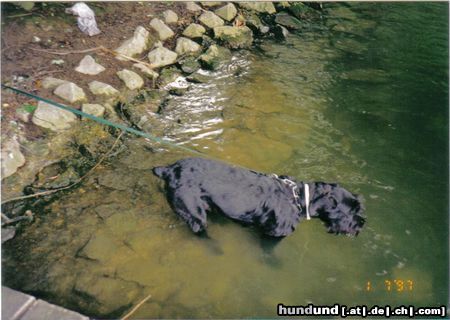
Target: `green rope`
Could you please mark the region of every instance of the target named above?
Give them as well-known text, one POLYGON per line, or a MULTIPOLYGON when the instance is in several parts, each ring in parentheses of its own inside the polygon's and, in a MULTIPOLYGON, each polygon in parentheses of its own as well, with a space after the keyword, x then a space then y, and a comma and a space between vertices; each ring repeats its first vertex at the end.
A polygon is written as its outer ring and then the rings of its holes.
POLYGON ((77 109, 64 105, 48 99, 43 98, 25 91, 2 84, 1 83, 2 88, 10 90, 14 92, 31 98, 36 100, 41 101, 59 108, 90 119, 102 124, 117 128, 142 137, 147 138, 155 142, 167 145, 185 151, 199 155, 206 156, 202 152, 189 148, 175 144, 171 142, 158 137, 153 136, 147 133, 119 124, 110 121, 81 111, 77 109))

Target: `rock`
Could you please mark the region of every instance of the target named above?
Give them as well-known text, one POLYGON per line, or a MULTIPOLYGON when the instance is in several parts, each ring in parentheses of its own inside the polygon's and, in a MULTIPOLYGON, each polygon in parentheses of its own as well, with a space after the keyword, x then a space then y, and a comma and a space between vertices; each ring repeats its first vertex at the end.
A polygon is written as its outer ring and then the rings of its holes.
POLYGON ((199 51, 200 51, 201 47, 200 45, 193 41, 189 39, 184 37, 177 38, 177 42, 175 50, 178 55, 193 54, 199 51))
POLYGON ((105 112, 105 107, 99 104, 83 104, 81 110, 86 113, 93 115, 97 117, 103 117, 103 116, 105 112))
POLYGON ((217 15, 210 11, 206 11, 197 19, 206 26, 210 28, 214 28, 219 26, 223 26, 224 25, 224 21, 219 17, 217 15))
POLYGON ((158 47, 152 51, 148 54, 148 58, 152 66, 156 68, 166 66, 175 63, 178 55, 174 52, 166 48, 162 47, 158 47))
POLYGON ((157 79, 159 75, 158 73, 154 71, 150 68, 145 65, 140 63, 135 63, 137 64, 133 64, 133 67, 139 70, 148 78, 154 80, 152 79, 157 79))
POLYGON ((172 37, 173 35, 174 37, 174 33, 164 22, 157 18, 155 18, 151 20, 150 24, 153 29, 157 32, 160 40, 163 41, 172 37))
POLYGON ((118 245, 113 237, 109 235, 103 234, 95 234, 88 242, 80 252, 79 256, 94 260, 102 261, 106 262, 113 256, 117 250, 118 245))
POLYGON ((280 2, 275 2, 275 6, 277 10, 283 10, 288 8, 292 5, 288 2, 286 1, 278 1, 280 2))
POLYGON ((276 26, 272 28, 272 32, 274 33, 275 38, 279 39, 280 40, 284 40, 288 37, 289 33, 289 31, 284 27, 280 25, 276 25, 276 26))
POLYGON ((2 244, 7 241, 13 238, 15 238, 14 237, 16 233, 16 229, 13 227, 6 227, 1 229, 1 242, 2 244))
POLYGON ((217 46, 218 45, 211 45, 206 52, 199 57, 200 62, 203 67, 207 69, 214 70, 215 70, 221 67, 225 61, 227 61, 231 58, 231 54, 229 50, 225 48, 217 46))
POLYGON ((255 1, 253 2, 238 2, 239 6, 246 9, 255 11, 261 13, 265 13, 272 14, 276 12, 276 10, 272 2, 255 1))
POLYGON ((314 15, 316 14, 315 10, 303 3, 299 2, 292 2, 290 6, 287 8, 289 12, 297 18, 302 19, 310 15, 314 15))
POLYGON ((226 5, 216 10, 215 9, 215 14, 220 17, 227 21, 232 21, 236 15, 237 13, 237 9, 231 2, 226 5))
POLYGON ((205 1, 200 4, 204 7, 213 7, 218 6, 222 4, 222 2, 214 1, 205 1))
POLYGON ((93 82, 89 83, 89 88, 91 92, 95 95, 114 96, 119 94, 119 91, 110 85, 102 82, 96 81, 91 81, 93 82))
POLYGON ((16 117, 22 121, 22 122, 27 123, 29 122, 31 115, 30 111, 27 110, 22 107, 18 108, 17 108, 15 112, 16 117))
POLYGON ((75 84, 71 82, 67 82, 60 85, 55 89, 54 94, 71 103, 74 103, 80 101, 86 100, 86 96, 82 88, 79 87, 75 84))
POLYGON ((98 183, 103 186, 116 190, 124 191, 133 188, 136 182, 136 178, 129 172, 124 171, 118 172, 111 170, 112 171, 107 171, 103 173, 103 175, 98 178, 98 183))
POLYGON ((68 81, 55 78, 51 77, 47 77, 43 79, 42 83, 42 87, 46 89, 52 89, 57 87, 61 85, 62 84, 67 83, 68 81))
POLYGON ((72 112, 64 110, 54 106, 41 101, 39 101, 38 106, 34 113, 32 120, 33 123, 39 126, 50 129, 54 131, 58 131, 70 128, 71 124, 77 121, 77 118, 72 112))
POLYGON ((89 75, 96 75, 104 71, 105 69, 104 67, 97 63, 93 57, 89 55, 86 55, 80 62, 78 66, 75 70, 78 72, 89 75))
POLYGON ((62 59, 55 59, 51 61, 51 64, 54 65, 62 65, 66 62, 62 59))
POLYGON ((16 139, 11 139, 3 144, 1 151, 1 178, 3 179, 15 173, 17 169, 25 164, 25 158, 20 150, 20 146, 16 139))
POLYGON ((186 2, 186 10, 190 12, 201 12, 202 10, 202 8, 198 5, 193 2, 186 2))
POLYGON ((49 165, 43 168, 37 175, 36 180, 32 183, 32 187, 38 189, 54 189, 68 186, 78 180, 79 176, 75 170, 76 169, 72 166, 65 167, 67 166, 61 162, 57 162, 49 165))
POLYGON ((201 38, 206 31, 206 29, 201 25, 194 23, 192 23, 184 30, 182 34, 187 37, 190 38, 201 38))
MULTIPOLYGON (((138 26, 134 32, 133 37, 123 42, 115 51, 126 56, 131 57, 141 54, 149 47, 149 42, 150 40, 149 33, 143 26, 138 26)), ((127 60, 124 58, 117 55, 116 59, 124 61, 127 60)))
POLYGON ((197 71, 186 78, 187 81, 194 83, 206 83, 210 81, 211 77, 200 70, 197 71))
POLYGON ((178 15, 173 11, 171 10, 167 10, 163 12, 164 21, 168 24, 177 23, 178 19, 178 15))
POLYGON ((185 73, 190 74, 196 71, 200 68, 200 65, 198 61, 194 57, 190 56, 188 56, 180 62, 181 68, 181 70, 185 73))
POLYGON ((41 39, 39 37, 35 36, 32 37, 32 42, 37 43, 41 42, 41 39))
POLYGON ((300 21, 296 18, 286 13, 277 13, 275 17, 275 21, 276 23, 285 27, 292 30, 297 30, 301 28, 302 26, 301 21, 300 21))
POLYGON ((178 69, 174 67, 169 67, 171 68, 166 68, 162 70, 159 81, 160 83, 160 87, 165 87, 173 83, 182 76, 178 69))
POLYGON ((221 26, 214 28, 214 38, 219 40, 223 42, 227 47, 234 49, 243 48, 247 48, 251 46, 253 41, 253 35, 251 30, 246 26, 237 27, 231 26, 221 26))
POLYGON ((261 21, 257 14, 253 12, 249 13, 249 15, 248 13, 244 19, 245 20, 245 24, 249 27, 255 32, 260 34, 264 34, 268 32, 269 32, 270 28, 269 27, 264 25, 261 21))
POLYGON ((119 78, 124 82, 127 88, 131 90, 140 89, 144 84, 144 82, 142 78, 136 73, 130 70, 124 69, 116 73, 119 78))

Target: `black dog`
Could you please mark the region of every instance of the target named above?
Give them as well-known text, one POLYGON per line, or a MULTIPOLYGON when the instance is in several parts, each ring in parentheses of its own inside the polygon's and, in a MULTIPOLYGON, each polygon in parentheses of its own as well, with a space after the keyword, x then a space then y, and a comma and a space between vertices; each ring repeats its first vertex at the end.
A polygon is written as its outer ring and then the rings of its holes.
POLYGON ((285 176, 268 175, 228 165, 220 162, 198 158, 186 158, 166 167, 157 167, 153 169, 155 175, 165 180, 168 200, 176 213, 186 221, 194 233, 200 233, 206 230, 207 224, 207 212, 214 209, 226 216, 245 224, 251 224, 260 227, 265 234, 274 237, 284 237, 293 232, 300 220, 311 217, 322 220, 330 233, 341 234, 357 235, 366 220, 361 216, 363 208, 358 196, 335 184, 319 182, 310 183, 294 182, 293 178, 285 176))

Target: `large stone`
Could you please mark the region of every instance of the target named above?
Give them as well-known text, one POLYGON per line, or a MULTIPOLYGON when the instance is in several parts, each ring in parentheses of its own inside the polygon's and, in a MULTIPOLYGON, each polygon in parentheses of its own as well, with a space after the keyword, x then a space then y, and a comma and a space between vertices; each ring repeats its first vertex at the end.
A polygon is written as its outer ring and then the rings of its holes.
POLYGON ((157 18, 155 18, 151 20, 150 24, 153 29, 158 33, 158 36, 161 41, 163 41, 172 37, 173 35, 174 37, 174 33, 164 22, 157 18))
POLYGON ((150 62, 152 67, 156 68, 166 66, 175 63, 178 55, 174 52, 166 48, 162 47, 158 47, 150 52, 148 55, 148 58, 150 62))
POLYGON ((32 120, 33 123, 39 126, 50 129, 54 131, 58 131, 70 128, 71 124, 77 121, 77 118, 72 112, 64 110, 44 102, 38 101, 38 106, 34 113, 32 120))
POLYGON ((224 21, 219 17, 217 15, 210 11, 206 11, 199 17, 199 21, 209 28, 213 28, 224 25, 224 21))
POLYGON ((194 83, 206 83, 210 81, 212 77, 211 75, 207 74, 202 70, 199 70, 197 71, 186 78, 187 81, 194 83))
POLYGON ((237 13, 237 9, 231 2, 226 5, 216 10, 215 9, 215 14, 227 21, 232 21, 236 15, 237 13))
POLYGON ((269 27, 263 24, 261 20, 255 12, 251 12, 246 14, 244 20, 246 25, 252 29, 252 31, 260 34, 264 34, 270 31, 269 27))
POLYGON ((183 35, 190 38, 201 38, 206 31, 206 29, 201 25, 195 23, 191 23, 183 32, 183 35))
POLYGON ((137 64, 133 64, 133 67, 141 71, 146 77, 150 79, 154 79, 158 78, 159 74, 147 66, 143 64, 139 63, 135 63, 137 64))
POLYGON ((1 151, 1 178, 3 179, 15 173, 17 169, 25 164, 25 158, 22 153, 20 149, 20 145, 16 139, 11 139, 3 144, 1 151))
POLYGON ((200 4, 204 7, 214 7, 218 6, 222 4, 222 2, 216 1, 205 1, 200 4))
POLYGON ((124 82, 127 88, 131 90, 140 89, 144 84, 144 82, 142 78, 136 73, 130 70, 124 69, 116 73, 119 78, 124 82))
MULTIPOLYGON (((138 26, 134 32, 133 37, 123 42, 115 51, 126 56, 131 57, 141 54, 149 47, 149 43, 150 39, 149 37, 149 33, 143 26, 138 26)), ((116 58, 119 60, 127 60, 119 55, 116 58)))
POLYGON ((114 96, 118 95, 119 91, 110 85, 102 82, 96 81, 91 81, 93 82, 89 83, 89 88, 91 92, 95 95, 114 96))
POLYGON ((187 38, 181 37, 177 39, 177 42, 175 50, 178 55, 193 54, 197 53, 201 50, 201 46, 195 42, 187 38))
POLYGON ((83 104, 82 107, 82 111, 88 114, 95 115, 93 116, 99 117, 103 117, 103 116, 105 112, 105 107, 99 104, 83 104))
POLYGON ((71 103, 73 103, 86 100, 86 96, 82 88, 79 87, 75 84, 71 82, 67 82, 62 84, 55 89, 54 94, 71 103))
POLYGON ((251 46, 253 41, 253 35, 251 30, 246 26, 237 27, 231 26, 221 26, 214 28, 214 38, 219 40, 224 43, 228 47, 233 49, 242 48, 247 48, 251 46))
POLYGON ((202 65, 205 69, 215 70, 219 68, 227 61, 231 58, 231 54, 229 50, 225 48, 217 46, 218 45, 211 45, 205 53, 201 55, 199 59, 202 65))
POLYGON ((186 58, 179 62, 181 67, 181 70, 185 73, 190 74, 196 71, 200 68, 200 65, 196 58, 195 58, 191 56, 186 57, 186 58))
POLYGON ((187 11, 196 13, 197 12, 201 12, 202 10, 202 8, 198 5, 193 2, 189 1, 191 2, 186 2, 186 9, 187 11))
POLYGON ((93 57, 89 55, 86 55, 80 62, 78 66, 75 70, 78 72, 89 75, 96 75, 104 71, 105 69, 104 67, 97 63, 93 57))
POLYGON ((275 5, 271 2, 256 1, 252 2, 240 2, 238 3, 240 7, 250 10, 253 10, 257 12, 264 13, 272 14, 276 12, 275 5))
POLYGON ((296 18, 286 13, 278 13, 275 17, 275 21, 276 23, 285 27, 292 30, 296 30, 301 29, 302 25, 300 21, 296 18))
POLYGON ((163 12, 163 15, 165 23, 170 24, 172 24, 177 23, 178 19, 178 15, 173 11, 171 10, 167 10, 163 12))
POLYGON ((43 79, 42 83, 42 87, 46 89, 53 89, 63 84, 68 82, 69 81, 59 79, 52 77, 47 77, 43 79))

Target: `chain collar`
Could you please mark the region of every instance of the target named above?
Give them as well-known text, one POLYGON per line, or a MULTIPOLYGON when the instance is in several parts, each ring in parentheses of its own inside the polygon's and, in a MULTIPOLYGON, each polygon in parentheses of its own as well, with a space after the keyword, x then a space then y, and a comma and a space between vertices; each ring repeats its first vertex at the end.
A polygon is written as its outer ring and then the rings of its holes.
MULTIPOLYGON (((302 211, 300 200, 298 193, 298 188, 297 184, 293 181, 289 179, 285 178, 281 178, 277 175, 273 173, 269 175, 280 181, 286 185, 291 188, 292 194, 294 198, 296 206, 302 211)), ((306 183, 304 183, 304 193, 305 199, 306 215, 306 219, 309 220, 311 219, 309 212, 309 185, 306 183)))

